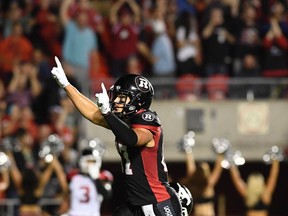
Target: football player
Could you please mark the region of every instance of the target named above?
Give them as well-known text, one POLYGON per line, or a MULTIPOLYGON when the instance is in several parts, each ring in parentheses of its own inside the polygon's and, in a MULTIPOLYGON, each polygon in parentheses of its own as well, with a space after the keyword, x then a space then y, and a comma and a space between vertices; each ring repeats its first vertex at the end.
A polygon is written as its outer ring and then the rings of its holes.
POLYGON ((120 77, 110 89, 109 96, 103 83, 102 84, 102 93, 96 93, 96 104, 82 94, 73 86, 69 82, 58 58, 55 58, 57 66, 52 69, 51 73, 61 87, 65 90, 67 94, 81 114, 93 123, 111 130, 115 136, 116 148, 121 158, 123 175, 125 180, 128 199, 114 211, 113 216, 132 216, 136 215, 155 216, 177 216, 181 215, 181 203, 175 191, 168 183, 167 170, 163 154, 163 130, 158 115, 149 109, 153 99, 154 94, 154 90, 151 84, 145 77, 138 75, 130 74, 120 77))
POLYGON ((67 198, 65 203, 62 204, 61 212, 68 210, 66 214, 62 214, 62 216, 66 215, 71 216, 75 215, 88 216, 100 216, 101 206, 103 199, 110 198, 112 194, 112 189, 113 175, 109 171, 105 170, 101 170, 102 158, 97 149, 89 148, 83 148, 79 161, 79 172, 69 176, 69 194, 67 198))

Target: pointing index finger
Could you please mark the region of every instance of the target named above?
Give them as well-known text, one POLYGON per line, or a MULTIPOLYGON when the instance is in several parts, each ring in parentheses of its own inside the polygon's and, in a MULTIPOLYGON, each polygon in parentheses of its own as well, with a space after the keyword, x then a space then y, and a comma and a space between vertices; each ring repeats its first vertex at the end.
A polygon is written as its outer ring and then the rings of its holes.
POLYGON ((59 57, 55 56, 55 61, 57 65, 57 67, 62 67, 61 63, 58 58, 59 57))
POLYGON ((108 97, 107 91, 105 87, 104 83, 101 83, 102 90, 103 94, 107 95, 108 97))

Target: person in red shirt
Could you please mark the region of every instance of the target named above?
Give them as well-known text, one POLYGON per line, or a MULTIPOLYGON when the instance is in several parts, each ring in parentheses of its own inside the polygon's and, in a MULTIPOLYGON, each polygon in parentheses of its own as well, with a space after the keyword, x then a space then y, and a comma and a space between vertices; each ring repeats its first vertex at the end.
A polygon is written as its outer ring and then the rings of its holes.
POLYGON ((132 0, 118 0, 112 6, 110 12, 111 36, 110 58, 111 62, 110 74, 114 77, 118 77, 127 73, 127 62, 129 57, 133 55, 137 54, 137 48, 138 38, 140 30, 139 21, 140 23, 140 10, 137 4, 132 0), (128 7, 125 6, 128 5, 128 7))
POLYGON ((28 61, 32 60, 33 48, 32 44, 28 39, 23 33, 23 29, 20 23, 16 22, 13 26, 13 31, 11 35, 2 41, 0 43, 0 65, 1 70, 6 74, 4 76, 3 74, 4 82, 8 82, 12 75, 12 71, 14 63, 19 62, 28 61))
POLYGON ((30 22, 33 23, 33 32, 31 35, 34 44, 41 47, 50 52, 52 56, 61 54, 61 46, 60 39, 59 41, 61 30, 60 32, 60 27, 57 15, 58 15, 56 10, 52 7, 51 2, 50 0, 41 0, 36 6, 32 12, 30 22))

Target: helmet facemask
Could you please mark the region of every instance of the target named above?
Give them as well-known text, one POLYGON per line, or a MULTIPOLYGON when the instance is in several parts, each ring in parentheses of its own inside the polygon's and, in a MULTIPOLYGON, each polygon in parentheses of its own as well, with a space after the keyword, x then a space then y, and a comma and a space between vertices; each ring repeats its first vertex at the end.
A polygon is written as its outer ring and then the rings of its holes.
POLYGON ((120 116, 124 116, 132 114, 136 112, 140 109, 141 105, 141 104, 136 94, 136 96, 135 96, 129 92, 124 90, 113 90, 113 87, 110 92, 110 104, 113 111, 115 111, 117 107, 118 108, 122 108, 122 111, 120 112, 113 112, 117 115, 120 116), (115 102, 115 100, 118 96, 119 98, 119 102, 115 102), (130 99, 130 100, 128 103, 127 100, 130 99))
POLYGON ((88 155, 81 156, 79 163, 80 169, 82 173, 87 174, 93 179, 97 179, 99 176, 100 171, 102 163, 102 159, 98 152, 95 149, 92 154, 88 155))

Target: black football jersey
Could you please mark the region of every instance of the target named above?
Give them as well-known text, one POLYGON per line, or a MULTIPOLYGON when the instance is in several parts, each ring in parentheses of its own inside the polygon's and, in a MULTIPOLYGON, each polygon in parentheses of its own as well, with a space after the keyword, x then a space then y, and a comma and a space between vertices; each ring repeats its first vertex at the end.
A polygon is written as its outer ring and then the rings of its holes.
POLYGON ((132 128, 145 128, 151 131, 155 143, 154 147, 138 147, 140 146, 131 147, 124 145, 116 140, 116 147, 121 157, 122 166, 122 170, 125 177, 128 199, 131 204, 136 205, 144 205, 156 203, 169 199, 170 197, 169 189, 167 185, 167 167, 165 163, 163 152, 163 132, 159 118, 156 113, 149 110, 142 110, 129 119, 129 123, 132 128))

